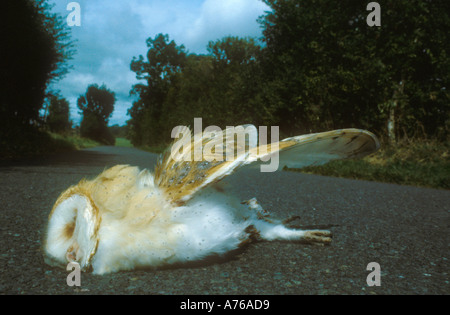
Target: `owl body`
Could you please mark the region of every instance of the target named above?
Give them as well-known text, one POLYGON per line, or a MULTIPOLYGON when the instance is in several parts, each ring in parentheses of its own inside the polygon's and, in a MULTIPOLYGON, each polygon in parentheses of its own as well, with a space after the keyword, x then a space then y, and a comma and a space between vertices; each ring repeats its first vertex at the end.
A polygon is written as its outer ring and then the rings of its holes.
MULTIPOLYGON (((245 152, 239 163, 234 162, 175 161, 167 154, 161 158, 154 172, 127 165, 118 165, 103 172, 93 180, 84 180, 63 192, 56 202, 50 214, 45 244, 46 262, 52 265, 66 266, 70 262, 77 261, 83 270, 91 270, 96 274, 101 274, 144 267, 160 267, 166 265, 200 260, 212 255, 223 255, 253 240, 291 240, 327 244, 331 243, 331 232, 318 230, 306 231, 287 228, 282 221, 273 218, 258 203, 254 198, 244 202, 226 194, 215 186, 218 181, 231 174, 236 168, 252 163, 260 158, 256 152, 245 152)), ((360 156, 376 150, 379 146, 375 137, 367 132, 354 129, 315 135, 306 138, 290 138, 279 146, 282 150, 288 148, 289 154, 279 156, 289 165, 290 160, 298 161, 306 152, 308 165, 313 161, 312 155, 317 155, 319 160, 334 159, 340 154, 347 156, 360 156), (324 145, 317 145, 321 140, 324 145)))
MULTIPOLYGON (((127 213, 123 213, 118 217, 103 217, 109 223, 103 222, 98 234, 99 242, 96 254, 92 261, 93 273, 102 273, 147 266, 156 267, 171 264, 198 260, 214 254, 222 254, 238 247, 240 243, 246 239, 245 228, 250 224, 239 211, 246 208, 235 200, 231 200, 218 192, 213 188, 208 188, 200 194, 182 206, 175 206, 166 200, 164 195, 156 186, 143 184, 143 182, 152 182, 154 176, 150 173, 145 171, 137 177, 136 188, 129 194, 127 203, 121 207, 127 213)), ((123 171, 131 170, 135 173, 137 168, 124 165, 123 171)))
POLYGON ((146 170, 140 172, 138 168, 125 165, 118 165, 102 173, 94 181, 83 181, 77 186, 69 190, 72 195, 63 194, 64 201, 57 203, 55 210, 67 221, 53 220, 49 228, 48 234, 64 241, 55 246, 52 237, 47 241, 47 255, 59 264, 78 260, 84 270, 91 266, 95 274, 100 274, 143 267, 158 267, 166 265, 200 260, 211 255, 221 255, 238 248, 252 239, 261 235, 270 240, 276 239, 279 233, 276 229, 295 232, 286 228, 280 222, 268 219, 268 215, 253 199, 250 205, 226 194, 213 186, 206 188, 182 206, 173 205, 167 201, 162 191, 153 184, 153 175, 146 170), (89 217, 90 226, 80 219, 74 224, 80 227, 87 225, 86 231, 71 229, 74 216, 81 218, 89 217), (88 204, 95 204, 95 207, 88 208, 88 204), (64 248, 70 249, 68 255, 64 248))

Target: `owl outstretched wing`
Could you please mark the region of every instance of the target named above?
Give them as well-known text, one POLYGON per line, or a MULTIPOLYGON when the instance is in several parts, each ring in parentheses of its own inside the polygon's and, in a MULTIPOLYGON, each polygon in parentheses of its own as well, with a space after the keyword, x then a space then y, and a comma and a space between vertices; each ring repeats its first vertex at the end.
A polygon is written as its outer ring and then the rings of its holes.
POLYGON ((278 159, 276 169, 280 169, 285 166, 300 168, 312 165, 320 165, 336 159, 357 158, 365 156, 376 151, 380 146, 379 142, 375 135, 367 131, 358 129, 344 129, 312 134, 290 137, 278 142, 257 146, 257 129, 252 124, 207 132, 191 136, 191 131, 186 127, 182 127, 177 131, 184 136, 184 141, 175 141, 171 147, 161 156, 155 170, 155 184, 163 190, 170 201, 176 204, 183 204, 194 196, 197 191, 224 178, 244 166, 256 163, 263 163, 272 159, 278 159), (245 135, 244 139, 238 140, 236 135, 245 135))
POLYGON ((264 146, 260 146, 252 150, 249 157, 249 162, 254 162, 268 159, 272 156, 278 154, 279 162, 278 170, 285 166, 293 168, 302 168, 308 166, 322 165, 332 160, 354 158, 360 158, 377 151, 380 147, 379 141, 375 135, 368 131, 359 129, 342 129, 325 132, 303 135, 287 138, 277 143, 272 143, 264 146))
POLYGON ((170 201, 177 204, 182 204, 187 201, 200 189, 218 181, 228 175, 241 166, 249 163, 250 148, 257 146, 254 139, 257 139, 257 129, 252 125, 244 125, 223 130, 206 131, 197 135, 191 136, 191 131, 186 127, 180 127, 178 133, 183 135, 183 139, 174 142, 159 159, 155 169, 154 180, 155 184, 164 191, 170 201), (240 141, 235 141, 235 137, 241 136, 245 134, 249 135, 240 141))

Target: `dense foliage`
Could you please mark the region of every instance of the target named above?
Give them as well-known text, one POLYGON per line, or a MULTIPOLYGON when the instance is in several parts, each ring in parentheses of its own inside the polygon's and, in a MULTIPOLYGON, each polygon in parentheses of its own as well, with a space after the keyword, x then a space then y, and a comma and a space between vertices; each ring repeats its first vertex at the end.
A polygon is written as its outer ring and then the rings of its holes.
POLYGON ((100 87, 96 84, 92 84, 88 86, 86 93, 78 98, 77 104, 83 116, 80 126, 80 133, 82 137, 88 138, 107 145, 114 145, 115 139, 111 132, 107 126, 110 118, 114 109, 114 104, 116 100, 115 93, 111 91, 104 85, 100 87))
POLYGON ((50 131, 56 133, 64 133, 70 130, 72 126, 72 124, 69 118, 70 114, 69 102, 65 98, 54 95, 49 97, 48 114, 46 118, 46 123, 50 131))
POLYGON ((178 125, 193 125, 193 117, 202 117, 204 126, 215 125, 221 127, 249 123, 260 125, 279 125, 283 136, 348 127, 366 128, 393 142, 399 138, 438 138, 445 141, 450 129, 450 107, 449 94, 450 44, 446 37, 450 26, 450 2, 417 0, 379 1, 381 8, 381 27, 368 27, 366 4, 356 0, 329 1, 323 0, 265 0, 272 10, 258 20, 264 30, 260 45, 252 38, 228 37, 209 43, 207 55, 188 54, 183 45, 179 46, 166 35, 161 34, 147 40, 148 50, 147 56, 132 59, 131 68, 144 83, 134 86, 131 92, 139 97, 129 112, 131 117, 128 123, 132 142, 136 145, 156 145, 170 141, 171 129, 178 125))
POLYGON ((39 149, 41 142, 48 137, 39 133, 37 127, 42 124, 40 113, 47 95, 47 88, 51 82, 60 78, 69 70, 67 63, 74 53, 73 44, 70 38, 70 30, 60 16, 51 12, 51 7, 46 0, 15 0, 2 2, 3 21, 1 29, 2 47, 0 51, 0 77, 1 81, 0 118, 0 156, 13 156, 22 152, 32 152, 39 149))

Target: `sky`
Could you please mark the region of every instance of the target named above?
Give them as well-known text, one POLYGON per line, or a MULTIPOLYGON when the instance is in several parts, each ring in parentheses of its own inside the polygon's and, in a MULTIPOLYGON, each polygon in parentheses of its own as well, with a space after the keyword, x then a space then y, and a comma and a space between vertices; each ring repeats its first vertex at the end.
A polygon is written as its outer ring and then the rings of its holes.
POLYGON ((81 0, 77 1, 65 0, 52 0, 55 6, 52 11, 60 14, 65 20, 72 11, 67 9, 69 2, 78 2, 80 9, 80 26, 71 26, 72 38, 75 42, 76 55, 68 63, 74 67, 63 79, 52 84, 50 89, 57 91, 70 102, 70 117, 76 126, 82 121, 76 104, 79 96, 85 93, 89 84, 105 85, 116 94, 115 109, 108 125, 124 125, 129 118, 127 111, 132 105, 133 100, 129 95, 132 86, 138 82, 145 83, 136 79, 136 74, 129 69, 132 58, 147 54, 146 38, 154 38, 158 33, 168 34, 170 40, 174 40, 177 45, 184 45, 188 53, 205 54, 208 42, 228 36, 252 37, 259 38, 263 35, 256 19, 270 9, 260 0, 110 0, 81 0))

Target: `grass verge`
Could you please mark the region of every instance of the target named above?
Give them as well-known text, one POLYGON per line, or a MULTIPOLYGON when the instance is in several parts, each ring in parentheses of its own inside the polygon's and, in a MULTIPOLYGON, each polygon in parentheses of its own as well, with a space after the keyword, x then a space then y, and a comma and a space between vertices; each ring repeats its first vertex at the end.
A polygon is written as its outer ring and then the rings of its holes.
POLYGON ((122 147, 134 147, 131 142, 131 141, 125 138, 116 138, 115 141, 115 146, 122 147))
MULTIPOLYGON (((450 189, 450 142, 445 143, 432 141, 419 141, 415 142, 402 142, 395 146, 387 145, 383 145, 379 151, 367 157, 357 160, 345 160, 333 161, 321 166, 308 167, 301 169, 295 169, 285 168, 285 170, 321 175, 374 181, 399 184, 444 189, 450 189)), ((153 153, 163 153, 167 146, 162 145, 160 146, 146 146, 138 148, 153 153)))
POLYGON ((409 185, 445 189, 450 189, 450 142, 442 143, 430 141, 427 142, 421 141, 412 143, 401 143, 396 146, 385 145, 377 152, 372 155, 359 160, 347 160, 333 161, 327 164, 320 166, 308 167, 301 169, 294 169, 286 168, 286 170, 329 176, 342 177, 355 179, 359 179, 409 185))
POLYGON ((98 146, 100 144, 92 140, 70 135, 63 135, 50 133, 34 129, 27 130, 25 129, 0 140, 0 160, 7 160, 38 156, 55 153, 69 151, 98 146))
POLYGON ((54 146, 56 151, 62 150, 63 152, 66 148, 69 149, 75 149, 77 150, 87 148, 95 147, 101 145, 101 144, 91 139, 84 138, 77 136, 68 135, 68 136, 58 134, 54 134, 52 133, 50 134, 53 140, 54 146))

